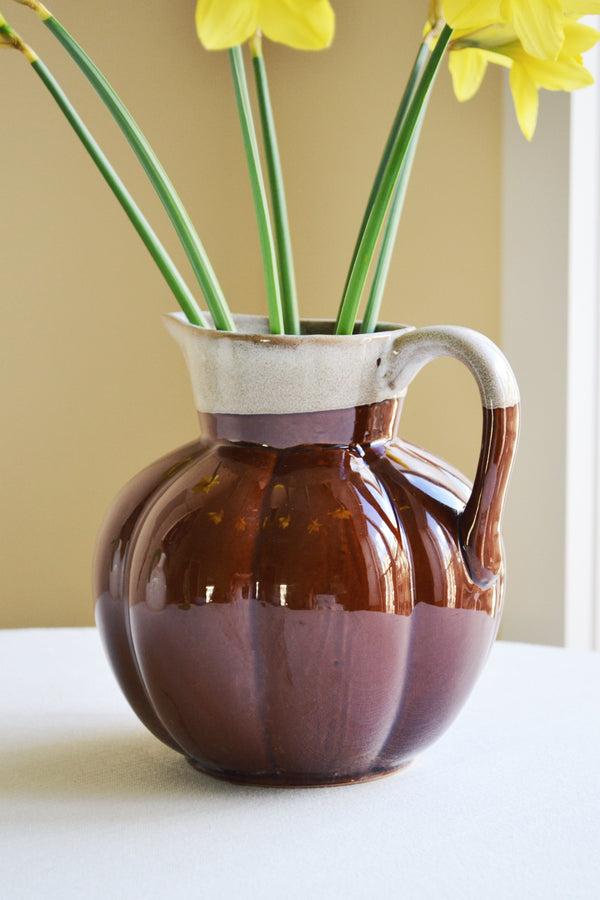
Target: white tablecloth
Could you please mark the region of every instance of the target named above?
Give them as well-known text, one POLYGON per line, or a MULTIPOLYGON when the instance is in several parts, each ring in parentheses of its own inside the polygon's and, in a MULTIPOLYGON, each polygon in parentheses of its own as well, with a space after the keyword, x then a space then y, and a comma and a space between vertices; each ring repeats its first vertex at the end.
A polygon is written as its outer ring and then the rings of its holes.
POLYGON ((478 898, 559 898, 565 900, 600 897, 600 654, 498 642, 469 703, 449 731, 408 769, 379 781, 344 787, 290 790, 233 786, 201 775, 145 731, 120 695, 93 629, 0 631, 0 896, 5 900, 180 898, 407 898, 478 898))

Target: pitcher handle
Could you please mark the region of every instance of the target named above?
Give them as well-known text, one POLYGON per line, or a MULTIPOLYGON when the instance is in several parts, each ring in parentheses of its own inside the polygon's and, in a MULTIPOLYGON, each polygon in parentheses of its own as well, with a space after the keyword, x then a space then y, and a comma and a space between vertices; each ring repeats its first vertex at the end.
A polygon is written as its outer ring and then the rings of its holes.
POLYGON ((477 470, 470 498, 459 517, 459 537, 466 564, 473 581, 482 587, 488 587, 498 576, 502 563, 501 522, 506 490, 518 440, 520 411, 519 392, 515 377, 506 358, 493 342, 476 331, 458 326, 436 326, 407 330, 393 342, 389 369, 397 373, 397 385, 405 390, 424 364, 440 356, 450 356, 464 363, 473 375, 478 385, 483 409, 482 441, 477 470))

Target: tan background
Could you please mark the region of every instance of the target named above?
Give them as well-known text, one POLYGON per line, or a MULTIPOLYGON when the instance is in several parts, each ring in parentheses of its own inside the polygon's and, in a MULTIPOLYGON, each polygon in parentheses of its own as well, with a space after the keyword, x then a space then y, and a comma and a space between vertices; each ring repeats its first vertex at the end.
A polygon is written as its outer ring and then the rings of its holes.
MULTIPOLYGON (((145 464, 196 434, 196 424, 183 363, 161 324, 159 314, 176 306, 152 261, 38 78, 17 52, 2 52, 0 244, 2 254, 0 360, 3 411, 0 452, 2 595, 0 599, 0 627, 92 624, 90 561, 101 516, 122 484, 145 464)), ((266 53, 286 179, 303 315, 334 315, 371 180, 416 49, 428 3, 379 0, 375 3, 337 3, 338 29, 333 49, 309 55, 268 44, 266 53)), ((209 54, 198 45, 193 28, 194 0, 108 3, 97 0, 54 0, 51 8, 99 64, 136 116, 189 208, 234 310, 257 313, 266 309, 254 220, 226 54, 209 54)), ((382 317, 415 324, 458 323, 477 328, 498 341, 500 254, 500 81, 492 71, 473 102, 460 106, 453 98, 445 67, 436 85, 417 158, 382 317)), ((402 428, 404 435, 437 451, 473 476, 479 437, 479 408, 475 387, 459 364, 444 360, 430 365, 411 389, 402 428)), ((26 9, 5 3, 2 12, 35 48, 57 76, 189 279, 190 275, 166 219, 127 147, 81 76, 41 23, 26 9)))

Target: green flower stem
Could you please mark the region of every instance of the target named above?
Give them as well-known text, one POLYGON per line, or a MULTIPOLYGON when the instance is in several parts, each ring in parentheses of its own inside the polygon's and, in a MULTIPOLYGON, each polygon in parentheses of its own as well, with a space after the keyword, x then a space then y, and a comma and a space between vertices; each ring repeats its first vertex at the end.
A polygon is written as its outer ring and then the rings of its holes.
POLYGON ((6 34, 11 40, 16 49, 22 52, 53 97, 94 162, 110 187, 155 261, 189 321, 204 328, 207 324, 194 298, 171 259, 100 148, 51 73, 35 53, 5 22, 0 19, 0 33, 6 34))
POLYGON ((390 207, 368 299, 361 325, 361 333, 370 333, 375 331, 388 275, 413 163, 428 100, 424 104, 402 165, 390 207))
POLYGON ((422 73, 430 54, 430 48, 428 42, 422 42, 412 69, 385 146, 369 197, 354 250, 344 289, 344 298, 347 292, 349 279, 355 264, 364 234, 365 229, 379 189, 384 171, 389 159, 395 140, 406 114, 408 106, 414 94, 422 73))
POLYGON ((383 170, 379 186, 376 192, 352 266, 340 308, 336 325, 336 334, 348 334, 352 333, 362 293, 376 245, 379 238, 397 180, 423 105, 439 68, 443 54, 452 34, 452 28, 445 26, 428 60, 399 129, 393 140, 388 159, 383 170))
POLYGON ((256 34, 250 41, 260 117, 272 208, 274 233, 278 267, 281 299, 285 331, 289 334, 300 334, 300 326, 292 249, 282 171, 268 84, 260 34, 256 34))
POLYGON ((75 62, 99 95, 121 130, 148 176, 172 223, 193 269, 217 329, 235 331, 235 326, 222 291, 200 239, 179 197, 162 166, 141 130, 106 78, 58 20, 41 4, 31 2, 26 4, 31 6, 75 62))
POLYGON ((270 331, 274 334, 284 333, 278 272, 274 242, 269 215, 267 198, 261 169, 257 141, 253 121, 241 47, 237 46, 229 50, 237 106, 242 132, 257 220, 266 286, 270 331))
POLYGON ((150 253, 164 277, 189 321, 204 328, 207 324, 192 294, 163 246, 119 177, 45 65, 39 59, 31 65, 52 95, 111 189, 150 253))

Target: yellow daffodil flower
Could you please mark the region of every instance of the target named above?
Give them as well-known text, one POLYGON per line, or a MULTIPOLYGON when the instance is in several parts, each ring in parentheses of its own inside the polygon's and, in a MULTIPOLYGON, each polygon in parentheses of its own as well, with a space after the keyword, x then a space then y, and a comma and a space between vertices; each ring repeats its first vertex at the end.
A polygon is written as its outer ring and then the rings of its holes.
POLYGON ((449 25, 456 30, 467 31, 474 31, 493 24, 508 24, 512 26, 525 51, 532 56, 544 59, 557 59, 564 40, 564 0, 445 0, 442 5, 444 17, 449 25))
POLYGON ((450 59, 450 67, 455 92, 458 100, 468 100, 479 88, 489 61, 510 68, 510 83, 517 116, 521 129, 528 140, 534 135, 537 119, 539 89, 571 91, 593 83, 593 78, 583 64, 582 54, 596 43, 600 36, 597 31, 573 19, 565 17, 563 24, 564 38, 557 59, 542 59, 528 54, 511 26, 491 26, 470 34, 457 33, 450 59))
POLYGON ((460 101, 468 100, 476 93, 483 79, 489 61, 510 69, 510 84, 519 124, 527 139, 531 139, 536 128, 539 88, 570 91, 592 84, 592 77, 583 64, 582 54, 596 43, 600 35, 596 30, 578 22, 584 15, 600 13, 600 0, 486 0, 431 0, 428 29, 435 30, 440 15, 454 30, 450 51, 450 68, 455 94, 460 101))
POLYGON ((198 0, 196 10, 196 28, 201 42, 208 49, 226 49, 242 44, 260 30, 267 38, 290 46, 297 49, 322 49, 330 44, 334 36, 335 16, 329 0, 198 0))
POLYGON ((582 54, 596 43, 600 35, 594 29, 574 21, 567 20, 564 25, 565 39, 557 60, 545 60, 537 59, 528 54, 519 46, 509 49, 508 53, 513 62, 510 72, 510 84, 518 120, 522 131, 528 139, 532 138, 536 126, 538 107, 538 89, 572 91, 592 84, 594 79, 583 64, 582 54))

